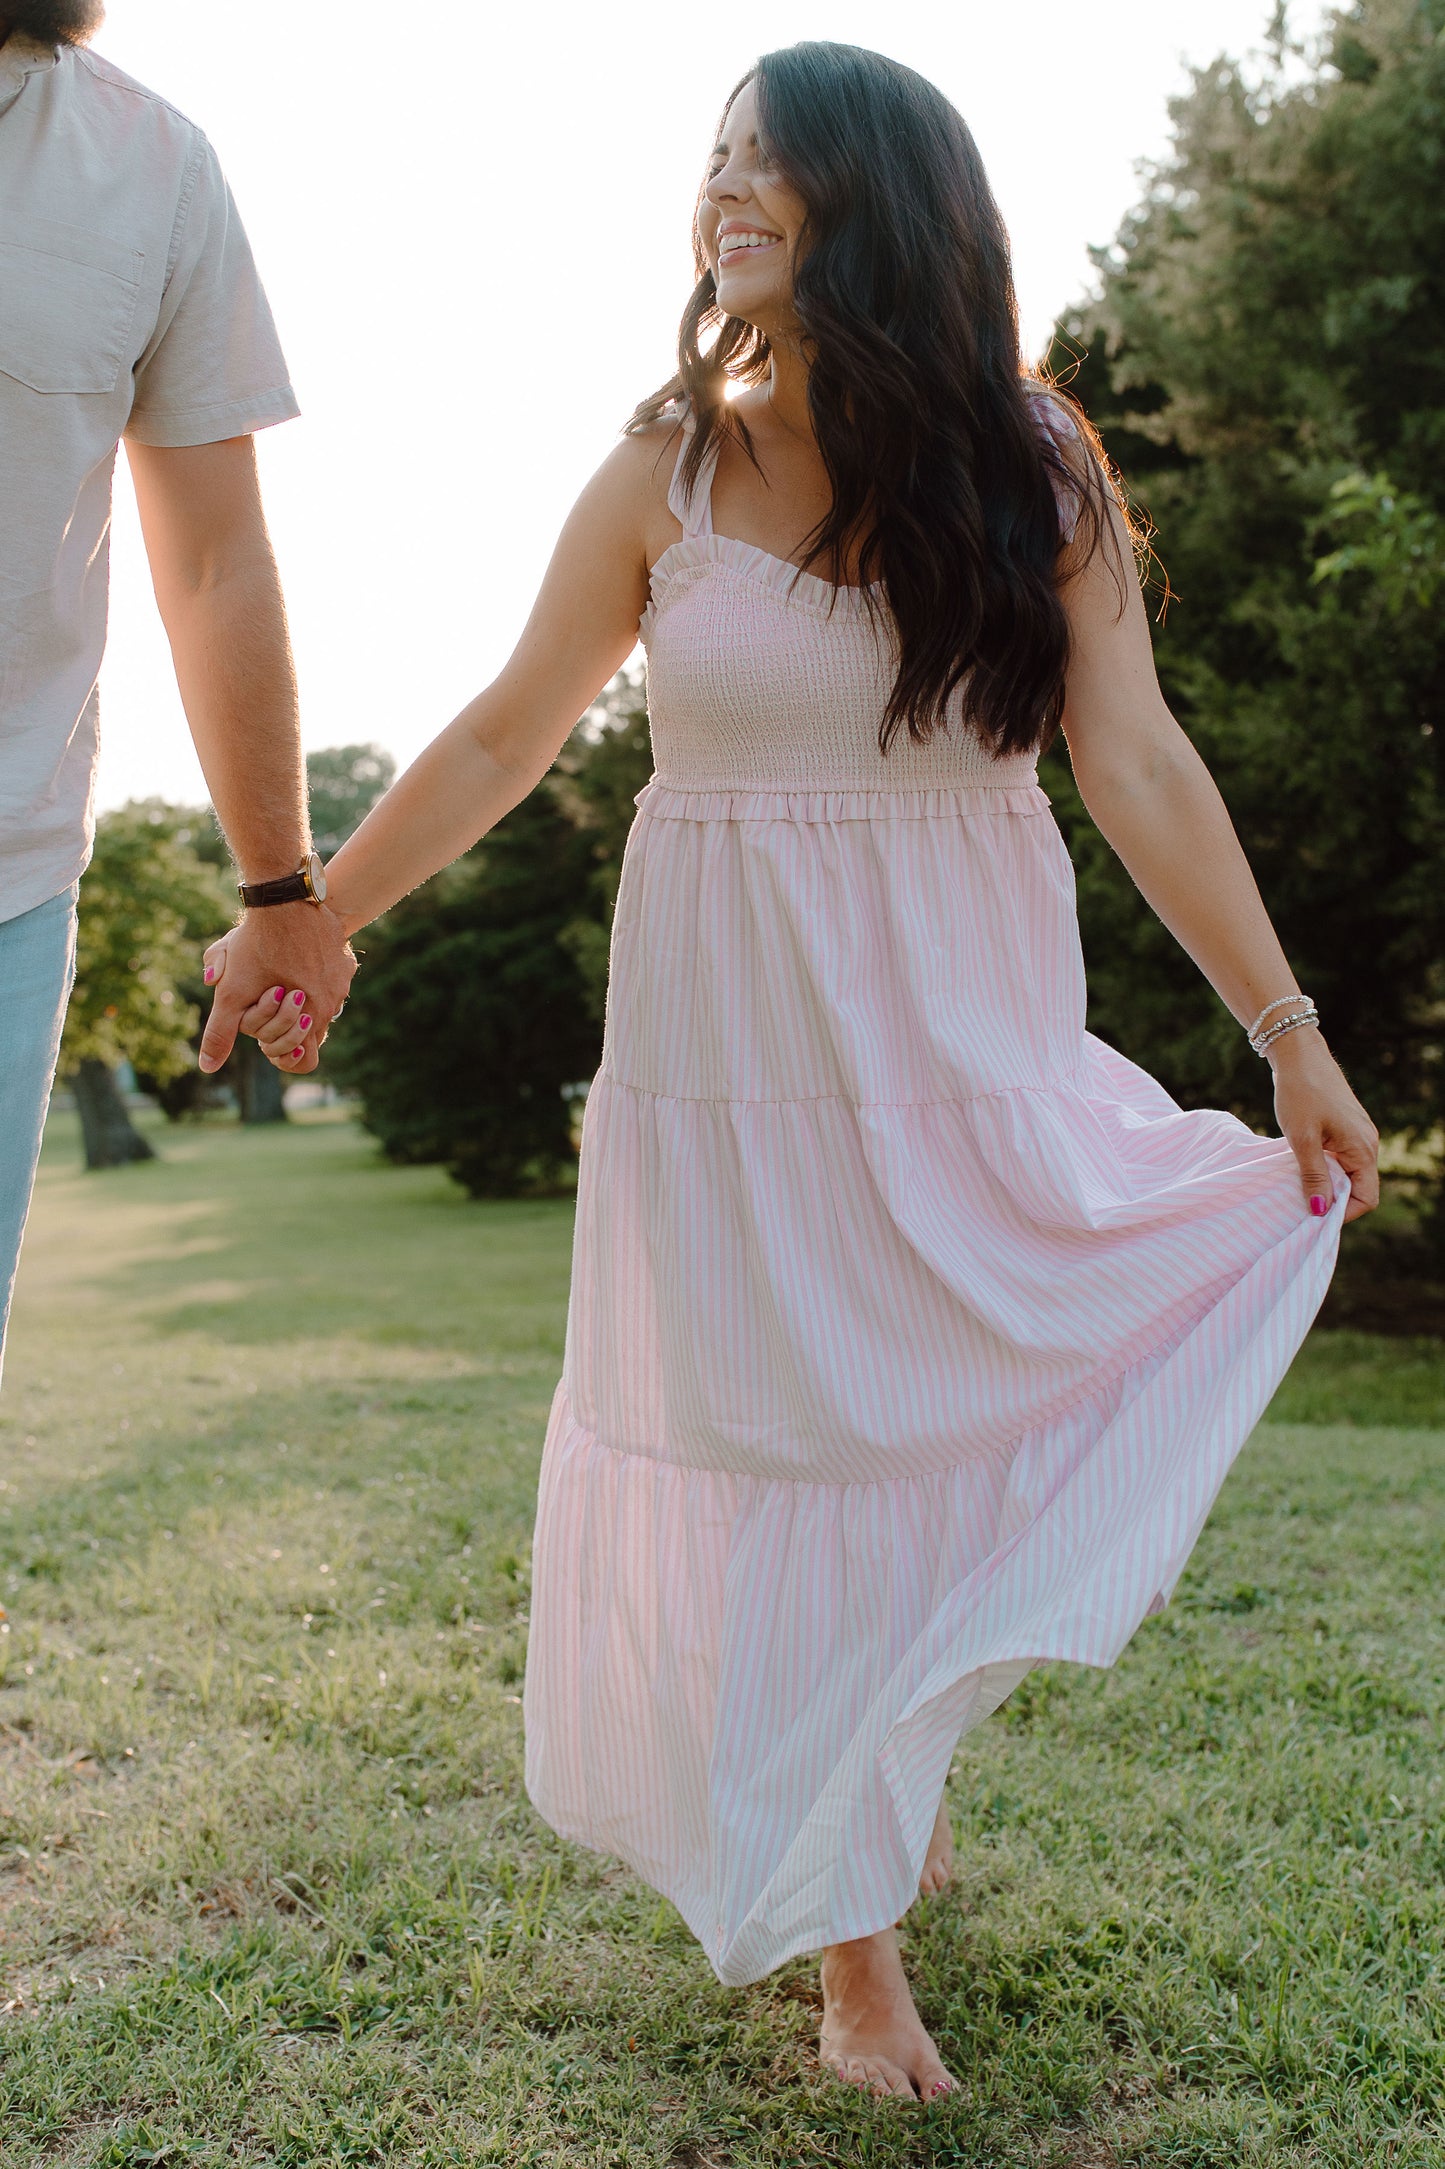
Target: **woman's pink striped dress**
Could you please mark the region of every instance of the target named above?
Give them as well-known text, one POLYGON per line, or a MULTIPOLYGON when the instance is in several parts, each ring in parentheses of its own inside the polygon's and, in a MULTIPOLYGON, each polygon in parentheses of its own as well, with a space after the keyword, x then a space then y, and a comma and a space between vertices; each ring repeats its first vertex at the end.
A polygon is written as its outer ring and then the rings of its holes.
POLYGON ((876 736, 892 677, 861 599, 712 531, 707 472, 690 502, 672 485, 684 538, 663 553, 644 623, 656 774, 639 799, 616 913, 605 1054, 586 1106, 567 1350, 543 1464, 526 1703, 528 1790, 563 1835, 622 1858, 677 1905, 725 1983, 755 1980, 794 1954, 891 1925, 910 1904, 956 1740, 1045 1658, 1108 1665, 1171 1591, 1227 1470, 1308 1329, 1331 1272, 1346 1186, 1325 1221, 1308 1218, 1291 1152, 1222 1112, 1181 1110, 1151 1078, 1088 1033, 1071 864, 1029 757, 993 761, 960 720, 945 738, 879 753, 876 736))

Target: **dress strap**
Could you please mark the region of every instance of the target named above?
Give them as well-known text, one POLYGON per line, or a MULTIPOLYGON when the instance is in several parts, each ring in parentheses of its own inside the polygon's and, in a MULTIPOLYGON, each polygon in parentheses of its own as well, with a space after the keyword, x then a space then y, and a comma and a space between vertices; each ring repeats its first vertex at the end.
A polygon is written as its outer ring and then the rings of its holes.
POLYGON ((721 436, 715 438, 691 491, 686 490, 682 468, 695 430, 691 411, 685 409, 681 418, 684 434, 668 493, 668 506, 680 523, 687 539, 710 537, 713 532, 711 512, 711 491, 721 444, 721 436))
MULTIPOLYGON (((1049 440, 1056 451, 1078 443, 1078 432, 1065 407, 1042 385, 1029 385, 1030 408, 1040 434, 1049 440)), ((1060 523, 1061 542, 1066 545, 1072 540, 1081 514, 1082 487, 1072 477, 1067 483, 1057 474, 1051 474, 1051 481, 1060 523)))

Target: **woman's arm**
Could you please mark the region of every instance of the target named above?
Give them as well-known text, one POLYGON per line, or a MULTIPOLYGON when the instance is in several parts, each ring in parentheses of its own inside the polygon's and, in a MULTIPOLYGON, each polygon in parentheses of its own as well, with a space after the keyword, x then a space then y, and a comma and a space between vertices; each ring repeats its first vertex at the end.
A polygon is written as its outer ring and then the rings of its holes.
MULTIPOLYGON (((662 425, 650 434, 623 439, 583 493, 563 529, 528 623, 502 674, 453 720, 394 784, 327 866, 327 900, 320 908, 344 940, 471 847, 540 782, 574 725, 632 651, 646 598, 650 565, 677 527, 659 483, 659 457, 673 434, 662 425)), ((308 991, 286 985, 262 995, 240 1018, 240 1029, 258 1038, 267 1056, 295 1076, 315 1069, 329 1015, 317 1014, 308 991)), ((205 951, 207 984, 217 984, 225 975, 233 932, 205 951)))
POLYGON ((526 627, 502 673, 455 718, 403 774, 327 866, 328 903, 349 936, 467 850, 532 790, 549 769, 572 727, 632 652, 647 593, 649 526, 655 523, 656 442, 630 437, 618 446, 580 497, 563 530, 526 627))
MULTIPOLYGON (((1064 586, 1073 642, 1063 725, 1079 790, 1090 815, 1160 919, 1182 945, 1243 1027, 1275 999, 1298 990, 1219 792, 1200 757, 1171 714, 1158 686, 1143 599, 1129 572, 1130 542, 1115 514, 1115 534, 1125 575, 1117 581, 1107 543, 1064 586)), ((1302 1027, 1271 1045, 1277 1120, 1296 1155, 1308 1198, 1331 1197, 1326 1152, 1349 1173, 1352 1193, 1346 1217, 1355 1219, 1378 1203, 1377 1134, 1315 1027, 1302 1027)))

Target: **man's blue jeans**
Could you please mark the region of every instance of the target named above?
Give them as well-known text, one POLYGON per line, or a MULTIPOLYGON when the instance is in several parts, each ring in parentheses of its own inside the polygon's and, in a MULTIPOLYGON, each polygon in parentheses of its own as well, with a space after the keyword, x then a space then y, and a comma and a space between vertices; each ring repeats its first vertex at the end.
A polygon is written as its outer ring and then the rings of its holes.
POLYGON ((65 1013, 74 974, 76 891, 73 887, 40 906, 0 924, 0 1367, 22 1235, 28 1210, 65 1013))

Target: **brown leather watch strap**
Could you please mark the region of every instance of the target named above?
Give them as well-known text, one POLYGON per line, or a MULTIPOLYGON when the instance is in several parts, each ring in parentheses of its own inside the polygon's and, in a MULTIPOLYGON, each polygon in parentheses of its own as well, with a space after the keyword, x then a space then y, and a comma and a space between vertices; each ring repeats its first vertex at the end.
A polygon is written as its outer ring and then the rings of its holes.
POLYGON ((262 882, 238 885, 243 904, 250 908, 304 901, 319 904, 324 901, 327 891, 325 869, 319 856, 312 849, 293 874, 262 882))
POLYGON ((303 872, 297 871, 291 875, 255 884, 239 884, 239 894, 247 909, 310 900, 310 891, 303 872))

